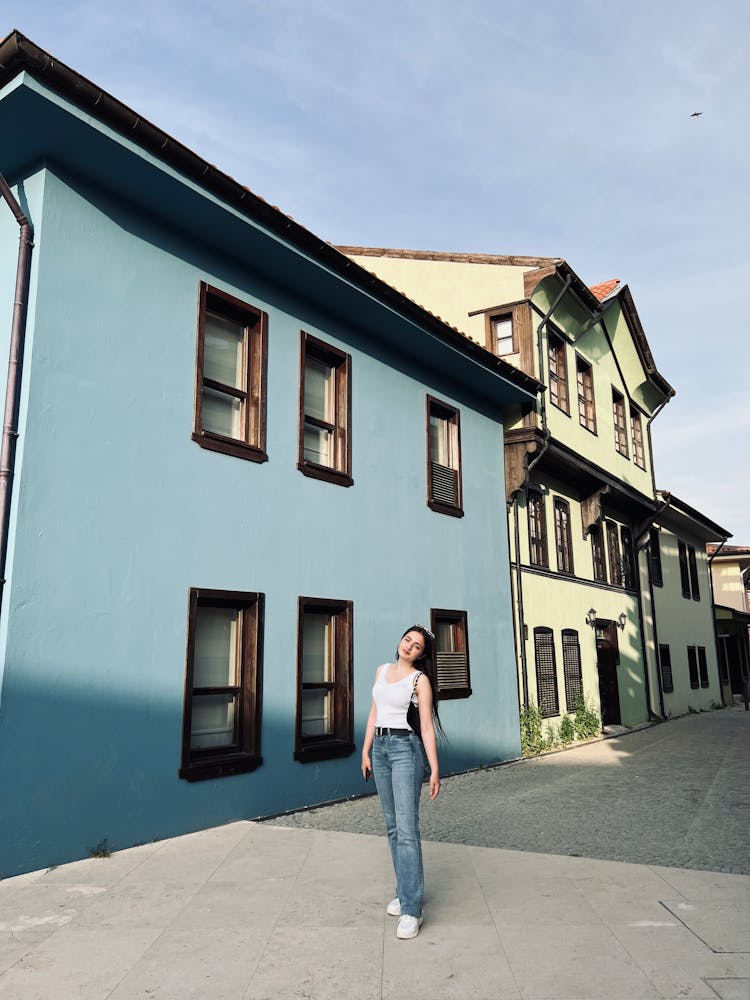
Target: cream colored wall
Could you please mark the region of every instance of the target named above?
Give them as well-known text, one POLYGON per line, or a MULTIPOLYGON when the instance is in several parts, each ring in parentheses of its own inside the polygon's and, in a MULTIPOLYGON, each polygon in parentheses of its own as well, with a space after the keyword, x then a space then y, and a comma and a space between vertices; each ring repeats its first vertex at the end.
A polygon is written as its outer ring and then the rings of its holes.
MULTIPOLYGON (((466 263, 455 261, 440 261, 378 256, 352 256, 352 259, 424 307, 484 346, 485 342, 485 315, 469 317, 469 312, 520 300, 524 298, 523 275, 530 268, 517 265, 466 263)), ((511 356, 505 359, 512 363, 518 359, 511 356)))
POLYGON ((687 543, 695 545, 700 595, 699 601, 683 597, 678 554, 678 537, 663 526, 659 533, 663 583, 663 587, 654 587, 654 600, 659 644, 666 644, 670 646, 674 693, 664 693, 665 710, 668 716, 685 714, 691 710, 709 709, 722 703, 715 643, 713 614, 707 557, 701 543, 685 539, 687 543), (688 645, 705 647, 709 687, 694 689, 690 688, 687 649, 688 645))
MULTIPOLYGON (((522 557, 524 616, 528 631, 526 642, 527 667, 530 699, 537 703, 533 629, 540 626, 552 628, 554 633, 561 713, 565 713, 561 631, 566 627, 579 632, 584 694, 600 715, 600 708, 596 648, 594 631, 585 621, 589 609, 594 608, 598 618, 616 620, 623 611, 627 617, 625 629, 616 631, 620 650, 618 677, 623 725, 633 725, 647 720, 647 712, 637 597, 632 593, 594 581, 591 541, 583 538, 580 504, 564 492, 559 482, 533 483, 544 492, 550 573, 533 572, 529 567, 528 517, 524 498, 518 504, 520 547, 522 557), (570 504, 574 578, 557 574, 554 520, 554 496, 559 496, 570 504)), ((511 510, 509 523, 513 540, 515 510, 511 510)), ((521 661, 519 648, 519 690, 522 690, 521 661)))
POLYGON ((715 603, 721 605, 745 612, 745 589, 743 585, 741 568, 738 562, 721 562, 716 558, 712 565, 715 603))

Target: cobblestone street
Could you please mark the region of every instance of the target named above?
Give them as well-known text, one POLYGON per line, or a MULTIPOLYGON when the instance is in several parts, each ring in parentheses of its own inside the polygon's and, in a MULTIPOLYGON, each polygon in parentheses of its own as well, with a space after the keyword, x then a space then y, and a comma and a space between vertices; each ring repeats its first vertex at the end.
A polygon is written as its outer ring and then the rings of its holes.
MULTIPOLYGON (((750 875, 750 714, 738 707, 691 716, 551 755, 446 778, 439 798, 432 805, 423 794, 421 822, 424 840, 750 875)), ((368 797, 273 819, 274 824, 347 832, 384 834, 377 796, 368 797)))

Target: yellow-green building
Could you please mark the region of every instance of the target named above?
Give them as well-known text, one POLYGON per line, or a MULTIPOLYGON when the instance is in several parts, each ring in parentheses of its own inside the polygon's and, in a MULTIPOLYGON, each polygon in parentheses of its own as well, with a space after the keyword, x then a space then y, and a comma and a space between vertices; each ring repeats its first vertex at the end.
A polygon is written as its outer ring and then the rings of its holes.
POLYGON ((572 710, 581 694, 601 715, 604 726, 632 726, 655 716, 666 717, 722 703, 704 543, 725 540, 729 534, 681 502, 656 492, 652 461, 651 423, 675 392, 656 367, 629 288, 616 280, 589 288, 564 260, 557 258, 440 253, 341 246, 345 253, 470 337, 545 385, 536 406, 517 407, 505 420, 505 465, 520 704, 536 703, 551 721, 572 710), (681 592, 680 565, 683 547, 698 582, 687 603, 681 592), (660 541, 664 581, 654 586, 652 551, 660 541), (666 661, 673 654, 671 691, 666 661))
POLYGON ((724 701, 729 704, 742 700, 747 707, 750 682, 750 547, 708 544, 707 551, 713 582, 718 653, 723 686, 724 701))

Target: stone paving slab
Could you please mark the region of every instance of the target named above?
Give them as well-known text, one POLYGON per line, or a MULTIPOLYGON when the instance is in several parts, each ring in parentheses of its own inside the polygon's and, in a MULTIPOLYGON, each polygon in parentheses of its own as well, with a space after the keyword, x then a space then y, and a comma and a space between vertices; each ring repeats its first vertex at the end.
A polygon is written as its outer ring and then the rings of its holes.
POLYGON ((493 1000, 673 1000, 745 997, 750 975, 750 954, 744 951, 750 908, 750 877, 443 843, 424 844, 426 879, 425 922, 418 938, 404 943, 395 938, 396 921, 384 913, 393 885, 385 837, 240 822, 216 829, 0 882, 0 996, 5 1000, 323 1000, 375 1000, 409 998, 493 1000))

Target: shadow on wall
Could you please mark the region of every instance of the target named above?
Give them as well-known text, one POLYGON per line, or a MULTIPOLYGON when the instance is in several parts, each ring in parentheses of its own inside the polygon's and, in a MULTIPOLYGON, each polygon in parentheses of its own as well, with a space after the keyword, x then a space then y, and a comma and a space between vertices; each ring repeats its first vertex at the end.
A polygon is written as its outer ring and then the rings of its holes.
MULTIPOLYGON (((146 696, 141 699, 118 695, 108 700, 101 691, 57 690, 52 695, 24 680, 10 682, 7 673, 0 713, 0 761, 4 762, 0 808, 0 878, 88 857, 104 840, 111 851, 243 819, 252 819, 369 793, 358 768, 364 717, 355 729, 355 753, 343 759, 301 764, 293 760, 294 739, 293 720, 265 711, 262 724, 262 765, 252 773, 191 783, 179 778, 183 706, 146 696)), ((479 748, 470 732, 464 744, 452 726, 449 744, 441 754, 441 772, 453 773, 516 756, 511 744, 504 753, 499 740, 494 748, 479 748)))

